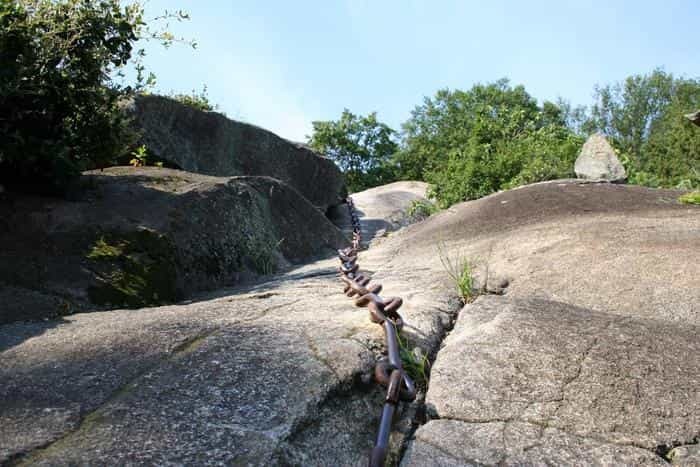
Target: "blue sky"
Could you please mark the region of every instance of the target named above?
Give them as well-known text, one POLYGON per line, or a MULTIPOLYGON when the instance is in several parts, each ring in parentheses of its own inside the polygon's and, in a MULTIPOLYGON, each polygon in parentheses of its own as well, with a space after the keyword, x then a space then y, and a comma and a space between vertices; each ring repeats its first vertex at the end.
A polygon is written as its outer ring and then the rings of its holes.
POLYGON ((377 111, 379 118, 397 130, 423 98, 445 87, 466 89, 478 82, 490 82, 506 76, 541 101, 561 96, 576 104, 590 105, 594 84, 620 80, 633 73, 646 73, 657 67, 685 77, 700 77, 700 46, 697 41, 700 7, 698 0, 634 1, 514 1, 496 0, 472 1, 365 0, 287 1, 151 0, 146 6, 149 18, 167 10, 184 9, 191 14, 191 22, 171 24, 172 32, 198 41, 196 51, 178 45, 166 50, 154 44, 147 45, 147 67, 158 76, 157 92, 190 92, 207 84, 210 99, 229 115, 269 129, 289 139, 301 141, 311 132, 311 121, 337 119, 345 107, 358 114, 377 111))

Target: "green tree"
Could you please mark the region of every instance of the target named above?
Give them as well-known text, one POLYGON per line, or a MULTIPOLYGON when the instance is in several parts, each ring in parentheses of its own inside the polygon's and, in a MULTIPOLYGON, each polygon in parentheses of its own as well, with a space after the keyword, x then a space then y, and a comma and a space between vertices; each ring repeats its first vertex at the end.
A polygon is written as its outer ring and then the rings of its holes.
POLYGON ((481 197, 497 190, 518 184, 569 176, 573 168, 573 163, 582 140, 565 125, 570 116, 570 109, 547 101, 541 108, 522 86, 512 86, 504 79, 490 84, 479 84, 466 91, 440 90, 433 99, 428 98, 412 112, 412 116, 404 125, 404 142, 397 159, 401 177, 424 179, 430 183, 432 193, 443 208, 460 201, 481 197))
POLYGON ((511 87, 507 79, 502 79, 494 83, 485 85, 479 84, 467 91, 443 89, 437 92, 434 98, 425 98, 423 104, 416 107, 411 113, 411 117, 403 126, 403 147, 397 158, 402 178, 415 179, 426 179, 426 174, 442 168, 455 152, 463 151, 468 147, 482 145, 488 146, 495 140, 513 137, 521 132, 537 118, 539 111, 536 101, 528 94, 522 86, 511 87))
POLYGON ((395 131, 385 124, 378 121, 374 112, 366 116, 356 115, 345 109, 339 119, 335 121, 313 121, 313 133, 308 142, 312 149, 325 155, 334 161, 345 175, 347 187, 350 192, 355 192, 371 187, 387 183, 395 180, 392 156, 397 150, 397 144, 393 138, 395 131))
POLYGON ((700 182, 700 161, 698 156, 700 133, 682 116, 686 113, 700 108, 700 81, 695 79, 679 78, 656 68, 652 73, 628 76, 623 82, 595 87, 595 102, 591 109, 591 116, 585 127, 590 131, 601 131, 612 138, 613 145, 620 151, 631 182, 651 186, 697 186, 700 182))
MULTIPOLYGON (((127 153, 135 138, 119 105, 122 100, 153 79, 144 77, 143 50, 134 52, 134 45, 139 39, 156 38, 168 45, 176 39, 165 30, 151 30, 143 18, 143 9, 139 2, 122 5, 119 0, 0 0, 0 154, 0 183, 15 189, 42 192, 60 192, 85 169, 109 165, 119 156, 127 153), (136 88, 119 84, 117 80, 135 52, 134 63, 139 81, 136 88)), ((167 13, 160 19, 188 17, 183 12, 167 13)))
POLYGON ((649 74, 628 76, 623 82, 594 87, 594 103, 591 108, 591 118, 587 125, 588 132, 600 131, 612 138, 618 148, 623 152, 629 154, 635 167, 643 163, 642 149, 648 137, 650 129, 653 123, 665 110, 670 103, 674 94, 675 80, 673 76, 658 68, 649 74))
POLYGON ((683 188, 700 188, 700 129, 683 116, 689 112, 700 109, 700 83, 696 80, 679 80, 674 87, 674 95, 671 101, 664 111, 651 125, 648 139, 644 145, 641 170, 657 178, 662 186, 679 186, 683 188))

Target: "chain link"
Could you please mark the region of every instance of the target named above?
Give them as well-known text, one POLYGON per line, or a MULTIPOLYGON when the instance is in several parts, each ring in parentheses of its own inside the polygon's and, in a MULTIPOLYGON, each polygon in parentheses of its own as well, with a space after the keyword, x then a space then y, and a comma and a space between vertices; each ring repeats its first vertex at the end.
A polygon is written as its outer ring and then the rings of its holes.
POLYGON ((387 389, 375 445, 371 452, 369 462, 370 467, 383 467, 387 454, 392 420, 399 401, 413 401, 416 396, 416 388, 414 382, 403 369, 400 354, 398 335, 405 322, 398 311, 404 301, 398 297, 383 299, 379 295, 382 289, 381 283, 368 286, 371 278, 359 272, 357 260, 361 244, 361 227, 352 198, 348 197, 346 201, 348 206, 352 225, 352 239, 351 246, 337 251, 341 264, 339 269, 341 279, 344 284, 344 292, 348 297, 355 298, 356 306, 368 308, 371 321, 382 326, 384 331, 387 356, 379 360, 375 367, 375 380, 387 389))

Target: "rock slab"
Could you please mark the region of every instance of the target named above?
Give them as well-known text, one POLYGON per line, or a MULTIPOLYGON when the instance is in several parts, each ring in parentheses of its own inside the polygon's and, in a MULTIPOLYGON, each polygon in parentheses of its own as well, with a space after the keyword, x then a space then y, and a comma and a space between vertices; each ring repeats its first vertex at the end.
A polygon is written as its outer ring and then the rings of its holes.
POLYGON ((575 172, 578 177, 583 179, 600 180, 618 182, 626 180, 627 176, 625 169, 618 159, 614 150, 603 134, 597 133, 590 136, 583 146, 580 154, 575 163, 575 172))
POLYGON ((419 429, 411 450, 404 460, 404 466, 422 465, 431 458, 446 458, 442 465, 553 465, 663 465, 665 460, 658 454, 662 447, 692 443, 698 438, 700 422, 700 396, 696 388, 700 377, 700 365, 696 357, 700 349, 697 327, 597 312, 563 303, 536 299, 516 300, 503 296, 484 296, 463 310, 456 326, 447 339, 434 366, 427 398, 428 411, 435 419, 419 429))
MULTIPOLYGON (((677 203, 679 192, 605 183, 558 181, 524 187, 455 206, 396 232, 361 253, 360 266, 390 294, 404 298, 401 314, 408 324, 402 332, 410 345, 432 356, 452 323, 455 289, 442 264, 437 243, 450 258, 469 258, 490 291, 504 295, 481 297, 463 311, 434 363, 427 400, 430 419, 409 443, 403 465, 545 465, 668 465, 667 461, 690 466, 697 456, 700 371, 697 360, 700 319, 700 209, 677 203)), ((322 260, 255 287, 218 291, 214 297, 176 306, 79 314, 61 320, 0 326, 0 462, 22 465, 364 465, 375 436, 384 393, 369 377, 384 343, 381 328, 339 291, 336 259, 322 260)), ((366 213, 377 212, 358 195, 357 208, 366 213)))
POLYGON ((347 241, 343 234, 317 209, 295 190, 279 180, 268 177, 215 177, 153 167, 116 167, 83 174, 85 187, 70 200, 15 195, 0 202, 0 241, 4 246, 0 253, 0 323, 70 314, 75 311, 171 303, 205 290, 237 284, 254 274, 268 274, 283 266, 331 253, 347 241))
POLYGON ((127 108, 133 113, 136 124, 143 134, 142 140, 149 150, 159 158, 174 164, 186 171, 215 176, 269 176, 283 181, 298 191, 313 204, 324 211, 329 207, 340 203, 346 192, 342 174, 332 161, 314 152, 304 145, 286 140, 265 129, 250 124, 232 120, 217 112, 205 112, 163 96, 150 95, 137 97, 127 108))

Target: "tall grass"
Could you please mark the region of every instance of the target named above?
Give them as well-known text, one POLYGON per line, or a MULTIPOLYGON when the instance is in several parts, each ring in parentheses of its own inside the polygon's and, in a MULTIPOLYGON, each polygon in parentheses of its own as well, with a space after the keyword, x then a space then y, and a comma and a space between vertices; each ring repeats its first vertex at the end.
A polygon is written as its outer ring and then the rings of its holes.
POLYGON ((446 250, 445 242, 439 241, 437 245, 438 255, 443 267, 454 284, 456 288, 461 301, 465 303, 471 302, 475 298, 473 270, 472 263, 460 253, 455 256, 450 255, 446 250))

